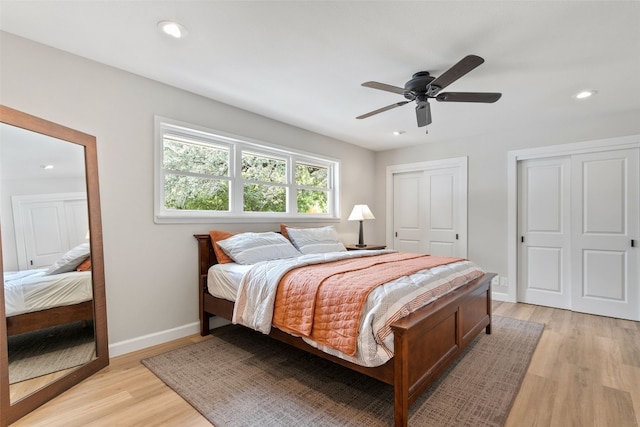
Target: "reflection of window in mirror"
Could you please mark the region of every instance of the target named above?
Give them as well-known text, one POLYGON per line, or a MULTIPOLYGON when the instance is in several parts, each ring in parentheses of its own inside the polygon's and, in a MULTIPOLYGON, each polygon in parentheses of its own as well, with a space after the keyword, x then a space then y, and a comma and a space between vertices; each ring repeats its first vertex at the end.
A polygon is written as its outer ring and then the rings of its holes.
POLYGON ((96 354, 94 337, 92 276, 89 237, 89 214, 87 202, 87 183, 85 173, 85 147, 5 124, 0 124, 0 222, 2 229, 3 272, 10 393, 10 400, 12 404, 94 359, 96 354))

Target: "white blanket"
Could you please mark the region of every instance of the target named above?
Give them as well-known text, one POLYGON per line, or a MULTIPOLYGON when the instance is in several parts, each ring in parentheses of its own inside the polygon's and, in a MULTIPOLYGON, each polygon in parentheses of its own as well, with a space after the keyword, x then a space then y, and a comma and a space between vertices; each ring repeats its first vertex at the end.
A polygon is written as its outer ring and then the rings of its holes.
MULTIPOLYGON (((437 297, 431 298, 431 291, 461 277, 481 274, 482 270, 471 261, 461 261, 425 270, 387 283, 373 290, 366 301, 360 327, 356 354, 352 357, 326 346, 320 345, 309 339, 303 338, 307 343, 325 352, 364 366, 377 366, 383 364, 393 356, 393 335, 389 327, 393 320, 406 315, 431 302, 437 297)), ((306 255, 296 258, 264 262, 256 264, 244 275, 238 291, 232 321, 251 328, 266 334, 270 333, 276 292, 279 281, 290 270, 297 267, 353 257, 372 256, 390 251, 356 251, 306 255)), ((450 292, 456 288, 447 288, 443 294, 450 292)))

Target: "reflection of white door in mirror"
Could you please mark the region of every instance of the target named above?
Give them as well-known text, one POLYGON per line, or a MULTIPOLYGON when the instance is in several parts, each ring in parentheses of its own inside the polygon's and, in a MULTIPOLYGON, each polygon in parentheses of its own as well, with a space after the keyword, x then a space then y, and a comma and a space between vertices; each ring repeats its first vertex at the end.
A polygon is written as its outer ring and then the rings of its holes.
POLYGON ((0 291, 0 427, 13 422, 108 364, 108 353, 100 208, 95 137, 29 115, 0 105, 0 270, 3 274, 3 287, 0 291), (48 352, 64 340, 65 344, 58 349, 68 355, 70 351, 79 356, 75 364, 39 370, 37 379, 31 379, 23 372, 33 370, 29 342, 42 341, 48 336, 55 337, 48 346, 48 352), (38 306, 26 299, 37 294, 38 306))
MULTIPOLYGON (((63 193, 43 194, 24 196, 11 196, 12 203, 16 244, 18 255, 18 270, 26 270, 51 265, 68 251, 79 244, 87 242, 88 216, 86 193, 63 193)), ((5 270, 10 270, 9 266, 5 265, 5 270)))

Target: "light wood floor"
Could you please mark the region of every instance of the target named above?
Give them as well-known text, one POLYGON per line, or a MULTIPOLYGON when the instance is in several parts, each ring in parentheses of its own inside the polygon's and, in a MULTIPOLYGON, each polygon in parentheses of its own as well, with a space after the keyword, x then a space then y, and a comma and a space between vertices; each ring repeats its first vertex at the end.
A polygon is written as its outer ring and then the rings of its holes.
MULTIPOLYGON (((494 302, 494 314, 503 316, 545 323, 545 328, 505 427, 539 426, 623 427, 640 425, 640 322, 626 321, 530 305, 494 302)), ((204 418, 142 365, 141 359, 205 339, 198 336, 194 336, 112 359, 110 366, 13 424, 12 427, 55 426, 211 426, 204 418)))

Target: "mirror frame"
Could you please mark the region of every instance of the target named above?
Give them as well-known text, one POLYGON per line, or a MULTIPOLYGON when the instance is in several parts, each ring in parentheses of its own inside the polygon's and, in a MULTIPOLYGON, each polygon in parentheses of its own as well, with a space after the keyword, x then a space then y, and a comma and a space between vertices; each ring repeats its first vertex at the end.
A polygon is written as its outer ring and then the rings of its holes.
MULTIPOLYGON (((96 141, 95 137, 8 107, 0 105, 0 122, 34 132, 42 134, 84 147, 85 169, 89 223, 93 288, 93 300, 96 353, 95 359, 12 404, 10 403, 8 365, 7 330, 5 312, 4 287, 0 289, 0 368, 0 426, 4 427, 13 422, 105 367, 109 364, 104 267, 101 218, 96 141)), ((0 244, 0 272, 4 272, 2 262, 2 248, 0 244)))

